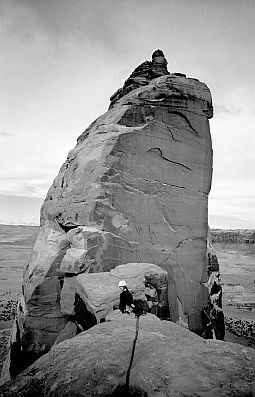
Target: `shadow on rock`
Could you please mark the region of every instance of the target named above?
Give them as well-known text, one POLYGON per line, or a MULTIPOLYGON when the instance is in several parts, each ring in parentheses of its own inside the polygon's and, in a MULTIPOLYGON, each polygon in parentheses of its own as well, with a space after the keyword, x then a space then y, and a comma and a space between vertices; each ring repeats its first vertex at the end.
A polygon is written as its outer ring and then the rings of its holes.
POLYGON ((126 389, 125 384, 120 384, 122 385, 117 385, 113 390, 111 394, 106 397, 126 397, 130 396, 139 397, 148 397, 148 395, 145 391, 138 387, 134 386, 130 386, 128 392, 126 389))

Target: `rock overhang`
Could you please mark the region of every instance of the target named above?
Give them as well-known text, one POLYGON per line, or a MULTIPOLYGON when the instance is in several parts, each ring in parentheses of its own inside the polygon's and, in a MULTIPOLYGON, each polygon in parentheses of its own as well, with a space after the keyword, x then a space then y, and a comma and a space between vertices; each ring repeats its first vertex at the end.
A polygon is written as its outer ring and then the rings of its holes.
MULTIPOLYGON (((213 118, 213 108, 211 92, 206 84, 194 78, 186 78, 188 77, 172 73, 155 78, 145 85, 142 85, 130 91, 116 100, 112 104, 107 112, 101 116, 86 129, 77 139, 77 145, 74 151, 79 151, 79 147, 82 142, 90 136, 101 135, 98 139, 103 142, 106 138, 105 134, 113 139, 120 134, 125 134, 131 131, 129 127, 136 130, 142 129, 155 118, 152 116, 146 117, 135 125, 124 125, 121 120, 127 111, 135 106, 147 107, 148 113, 157 107, 168 108, 172 113, 177 112, 186 112, 209 119, 213 118)), ((72 157, 72 150, 69 155, 72 157)))
POLYGON ((111 108, 112 109, 120 105, 128 105, 146 103, 156 106, 157 104, 161 106, 174 106, 181 108, 187 108, 186 101, 199 101, 201 106, 195 109, 199 114, 208 118, 209 119, 213 117, 212 97, 209 89, 206 84, 196 79, 186 77, 173 74, 162 76, 151 80, 148 84, 135 89, 126 94, 116 101, 111 108), (178 101, 174 104, 174 99, 178 101))

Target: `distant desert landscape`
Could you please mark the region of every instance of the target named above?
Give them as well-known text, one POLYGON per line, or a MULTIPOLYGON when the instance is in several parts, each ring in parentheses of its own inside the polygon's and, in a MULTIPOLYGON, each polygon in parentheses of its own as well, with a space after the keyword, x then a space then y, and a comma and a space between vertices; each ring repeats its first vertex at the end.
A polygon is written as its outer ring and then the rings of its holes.
POLYGON ((21 292, 22 280, 24 266, 28 263, 32 248, 36 240, 39 228, 35 226, 7 225, 0 225, 0 309, 0 367, 1 369, 5 357, 6 349, 11 328, 15 313, 16 303, 21 292))
POLYGON ((254 348, 255 346, 255 238, 255 234, 254 230, 247 230, 243 229, 237 230, 227 230, 213 229, 211 233, 212 244, 216 251, 220 267, 222 287, 223 289, 223 308, 225 317, 226 329, 233 332, 227 332, 226 340, 232 342, 241 343, 254 348))
MULTIPOLYGON (((227 330, 226 341, 240 343, 246 346, 255 347, 255 246, 253 239, 254 231, 247 230, 229 231, 224 231, 219 229, 211 230, 211 235, 212 243, 216 251, 220 267, 222 285, 223 289, 223 305, 227 330)), ((0 225, 0 244, 1 248, 0 253, 0 328, 0 368, 5 357, 6 347, 15 312, 16 302, 19 298, 21 291, 23 271, 29 260, 33 246, 36 240, 39 228, 38 226, 8 225, 0 225)))

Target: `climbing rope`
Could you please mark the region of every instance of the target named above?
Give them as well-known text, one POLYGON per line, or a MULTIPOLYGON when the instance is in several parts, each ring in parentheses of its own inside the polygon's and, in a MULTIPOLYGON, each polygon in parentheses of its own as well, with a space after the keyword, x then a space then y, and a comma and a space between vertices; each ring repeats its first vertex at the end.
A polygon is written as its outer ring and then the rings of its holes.
POLYGON ((125 388, 125 392, 128 396, 129 389, 130 379, 130 373, 132 366, 135 351, 136 343, 138 338, 139 328, 139 320, 141 315, 145 315, 148 311, 148 306, 147 302, 140 300, 136 300, 135 303, 135 307, 133 310, 134 315, 135 313, 136 319, 136 328, 135 337, 133 341, 132 351, 129 365, 126 376, 125 388))

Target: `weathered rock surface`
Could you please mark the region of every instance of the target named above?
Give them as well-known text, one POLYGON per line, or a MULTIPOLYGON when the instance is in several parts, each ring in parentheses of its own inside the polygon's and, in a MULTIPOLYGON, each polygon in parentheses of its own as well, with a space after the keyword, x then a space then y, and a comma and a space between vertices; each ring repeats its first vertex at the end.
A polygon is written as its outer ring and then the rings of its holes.
MULTIPOLYGON (((244 348, 236 344, 217 341, 207 341, 169 321, 161 321, 156 317, 149 314, 140 318, 140 327, 130 379, 130 386, 141 393, 136 395, 159 397, 168 396, 176 397, 187 396, 214 397, 239 396, 253 396, 255 392, 255 350, 248 348, 244 348)), ((40 397, 75 396, 111 396, 116 386, 123 384, 130 359, 133 339, 135 334, 135 319, 128 315, 117 316, 118 320, 100 324, 81 334, 72 339, 63 342, 53 347, 49 353, 42 357, 15 379, 12 383, 8 383, 0 389, 2 397, 6 397, 31 395, 40 397)))
POLYGON ((60 310, 65 321, 59 330, 52 334, 50 327, 52 323, 48 319, 48 313, 33 312, 34 324, 30 320, 31 313, 27 312, 25 302, 19 303, 16 317, 12 332, 8 354, 1 376, 0 384, 5 382, 25 368, 41 355, 49 351, 52 345, 73 337, 79 332, 86 330, 98 323, 105 321, 106 316, 119 306, 120 291, 118 287, 119 281, 124 278, 135 300, 141 300, 146 302, 147 310, 161 318, 169 318, 168 295, 168 281, 167 272, 156 265, 143 263, 135 263, 117 266, 109 272, 87 273, 72 276, 68 273, 64 281, 60 296, 60 310), (49 335, 47 335, 47 326, 49 326, 49 335))
POLYGON ((239 337, 243 337, 247 340, 248 346, 254 347, 255 349, 255 321, 249 320, 243 320, 232 318, 225 318, 226 328, 226 329, 234 334, 239 337))
POLYGON ((125 82, 122 88, 119 89, 111 96, 110 101, 111 101, 110 108, 114 105, 115 102, 128 93, 133 90, 142 86, 149 84, 151 80, 161 76, 168 75, 169 73, 167 69, 167 61, 162 51, 157 49, 152 55, 152 61, 146 61, 144 62, 136 68, 125 82))
POLYGON ((168 285, 167 272, 155 265, 142 263, 135 264, 120 265, 108 272, 88 274, 82 274, 77 277, 77 281, 76 292, 85 303, 87 308, 96 318, 98 323, 103 320, 114 309, 118 308, 120 292, 118 288, 118 283, 122 278, 126 281, 129 289, 133 295, 134 300, 142 300, 148 302, 149 308, 152 312, 160 317, 168 317, 168 306, 167 287, 168 285))
POLYGON ((50 347, 64 328, 73 314, 72 304, 61 296, 62 287, 66 293, 69 289, 71 300, 74 283, 66 279, 85 273, 109 272, 118 265, 128 263, 154 263, 168 272, 168 297, 171 320, 176 321, 181 318, 193 330, 200 331, 200 312, 207 302, 207 291, 203 284, 207 279, 206 251, 207 239, 207 206, 212 174, 212 152, 208 118, 212 118, 212 105, 210 92, 205 84, 180 74, 169 74, 163 53, 159 50, 153 54, 152 62, 140 65, 125 83, 123 89, 111 100, 111 109, 90 125, 78 139, 76 147, 71 151, 49 191, 41 210, 41 223, 39 235, 30 261, 25 271, 23 287, 26 305, 26 314, 23 339, 25 350, 32 350, 39 344, 50 347))

